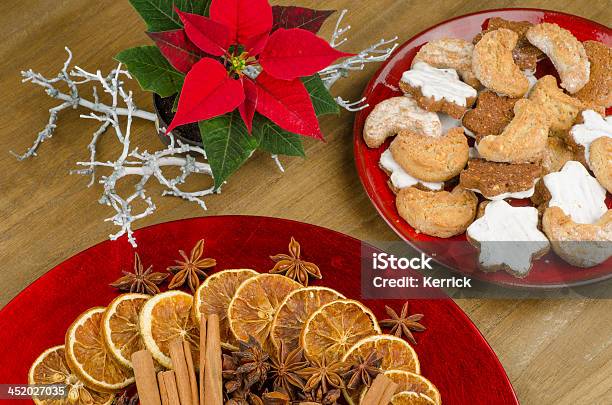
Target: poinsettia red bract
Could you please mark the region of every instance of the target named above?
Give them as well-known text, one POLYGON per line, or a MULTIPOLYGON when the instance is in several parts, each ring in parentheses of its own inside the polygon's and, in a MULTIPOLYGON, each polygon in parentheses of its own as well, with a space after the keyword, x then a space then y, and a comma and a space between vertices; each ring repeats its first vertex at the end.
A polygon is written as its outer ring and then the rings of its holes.
POLYGON ((273 12, 267 0, 212 0, 209 17, 177 11, 184 25, 184 34, 177 32, 156 33, 152 36, 162 53, 176 69, 187 73, 179 99, 177 112, 169 127, 167 133, 178 126, 212 118, 238 109, 249 131, 256 111, 270 119, 285 130, 302 135, 322 139, 322 135, 310 96, 300 78, 312 75, 323 69, 339 58, 352 55, 337 50, 308 30, 297 28, 288 29, 280 28, 271 33, 273 26, 273 12), (256 79, 252 79, 254 70, 260 72, 256 79), (196 61, 202 55, 207 55, 196 61))

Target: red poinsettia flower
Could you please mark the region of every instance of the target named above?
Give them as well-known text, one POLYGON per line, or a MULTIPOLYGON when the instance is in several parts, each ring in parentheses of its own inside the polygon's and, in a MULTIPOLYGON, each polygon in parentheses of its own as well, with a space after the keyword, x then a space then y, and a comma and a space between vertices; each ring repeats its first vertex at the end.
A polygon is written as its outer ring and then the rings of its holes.
POLYGON ((212 118, 230 112, 237 107, 250 133, 255 110, 288 131, 321 139, 322 135, 309 94, 300 78, 313 75, 339 58, 352 55, 335 50, 325 41, 309 31, 297 28, 272 31, 273 17, 272 9, 267 0, 212 0, 209 17, 177 11, 184 25, 184 30, 150 34, 162 52, 175 68, 187 73, 179 99, 177 112, 169 127, 168 132, 178 126, 212 118), (254 81, 245 73, 254 68, 261 72, 254 81))

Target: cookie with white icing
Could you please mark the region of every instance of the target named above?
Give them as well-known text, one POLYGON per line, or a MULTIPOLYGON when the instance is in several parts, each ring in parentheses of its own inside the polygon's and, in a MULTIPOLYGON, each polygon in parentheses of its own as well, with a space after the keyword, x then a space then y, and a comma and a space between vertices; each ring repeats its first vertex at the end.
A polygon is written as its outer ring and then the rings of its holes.
POLYGON ((465 188, 482 195, 489 200, 500 200, 509 198, 518 199, 530 198, 534 194, 535 184, 539 180, 542 171, 540 166, 535 164, 511 164, 491 162, 480 159, 471 159, 468 163, 468 167, 460 175, 460 185, 465 188))
POLYGON ((471 62, 474 45, 466 40, 455 38, 445 38, 430 41, 421 47, 415 56, 412 63, 413 67, 417 62, 424 62, 433 67, 443 69, 448 68, 456 70, 463 81, 474 88, 478 88, 480 85, 472 70, 471 62))
POLYGON ((581 42, 577 40, 571 32, 562 28, 556 24, 548 23, 540 23, 528 29, 526 36, 529 42, 546 54, 552 62, 556 69, 561 79, 561 86, 572 94, 577 92, 584 87, 589 80, 590 74, 590 63, 585 50, 581 42))
POLYGON ((558 207, 551 207, 546 209, 542 222, 543 229, 550 241, 553 249, 556 254, 571 265, 583 268, 593 267, 603 263, 612 257, 612 210, 608 210, 595 224, 580 224, 575 222, 558 207))
POLYGON ((483 216, 472 223, 467 229, 466 234, 469 241, 479 249, 478 264, 483 271, 491 272, 503 270, 519 278, 526 277, 532 266, 533 261, 546 254, 550 248, 550 244, 546 236, 538 228, 538 210, 533 207, 514 207, 502 200, 488 202, 485 208, 483 216))
POLYGON ((564 213, 571 217, 574 222, 582 224, 595 224, 608 210, 605 202, 606 196, 606 191, 595 178, 591 176, 587 170, 580 162, 574 161, 568 161, 560 172, 551 173, 543 177, 543 182, 550 196, 548 207, 558 207, 562 209, 564 213))
POLYGON ((473 104, 477 97, 477 91, 472 87, 460 80, 457 72, 453 69, 439 69, 431 66, 424 62, 418 62, 413 65, 411 69, 403 73, 399 86, 404 93, 409 94, 414 97, 418 104, 427 111, 438 112, 444 112, 455 118, 460 119, 463 115, 473 104))
POLYGON ((426 191, 411 187, 400 190, 396 198, 396 205, 399 215, 411 225, 416 231, 432 236, 443 238, 447 238, 464 233, 466 229, 472 222, 476 213, 478 200, 474 193, 457 186, 452 192, 444 191, 426 191))
POLYGON ((580 156, 580 162, 591 167, 590 156, 590 146, 592 142, 601 137, 605 137, 612 138, 612 116, 604 117, 592 110, 586 110, 581 113, 582 123, 574 125, 569 132, 570 144, 580 156), (584 155, 584 161, 582 158, 584 155))
POLYGON ((514 116, 514 105, 520 99, 501 96, 491 91, 484 91, 479 94, 475 108, 466 112, 462 120, 463 126, 475 134, 477 141, 483 137, 489 135, 499 135, 512 120, 514 116))
POLYGON ((368 147, 372 148, 376 148, 383 144, 388 137, 394 136, 402 130, 410 130, 432 136, 441 136, 441 124, 437 114, 425 111, 418 106, 414 99, 407 97, 393 97, 377 104, 367 117, 364 127, 363 134, 364 139, 368 147))
POLYGON ((379 161, 380 166, 390 177, 390 182, 393 190, 396 191, 413 186, 419 185, 430 190, 441 190, 444 186, 444 182, 428 182, 415 178, 405 171, 394 159, 390 149, 388 149, 383 152, 379 161))
POLYGON ((600 137, 591 143, 589 150, 590 150, 590 156, 589 158, 590 166, 596 178, 600 183, 608 192, 612 193, 612 137, 600 137))

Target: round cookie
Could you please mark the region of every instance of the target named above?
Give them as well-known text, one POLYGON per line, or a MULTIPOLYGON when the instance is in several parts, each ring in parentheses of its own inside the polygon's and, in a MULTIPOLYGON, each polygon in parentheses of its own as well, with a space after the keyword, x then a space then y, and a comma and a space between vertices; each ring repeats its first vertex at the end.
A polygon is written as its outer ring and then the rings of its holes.
POLYGON ((596 266, 608 260, 612 255, 612 210, 608 210, 595 224, 579 224, 575 222, 558 207, 551 207, 546 209, 542 221, 543 230, 551 242, 552 247, 554 252, 565 261, 574 266, 585 268, 596 266))
POLYGON ((413 98, 401 96, 387 99, 377 104, 367 117, 364 127, 363 136, 368 147, 372 148, 376 148, 383 144, 388 137, 393 136, 403 130, 410 130, 432 136, 440 136, 442 132, 440 120, 437 114, 425 111, 418 106, 413 98))
POLYGON ((478 199, 474 193, 457 186, 452 192, 444 191, 425 191, 412 187, 401 189, 396 198, 396 206, 400 216, 404 219, 417 231, 432 236, 443 238, 447 238, 463 233, 472 222, 476 214, 478 199))
POLYGON ((612 193, 612 138, 608 137, 600 137, 591 143, 589 160, 590 166, 596 178, 599 182, 608 192, 612 193))
POLYGON ((513 52, 518 40, 518 36, 515 32, 508 29, 501 28, 499 29, 485 33, 475 46, 472 58, 472 68, 477 78, 483 85, 499 94, 514 97, 521 97, 525 95, 529 89, 529 81, 526 76, 516 64, 513 58, 513 52))
POLYGON ((402 131, 391 143, 390 149, 394 159, 408 173, 418 179, 430 182, 440 182, 448 180, 458 175, 467 163, 469 156, 469 148, 467 139, 463 133, 463 129, 456 127, 448 131, 445 135, 436 138, 418 134, 411 131, 402 131))

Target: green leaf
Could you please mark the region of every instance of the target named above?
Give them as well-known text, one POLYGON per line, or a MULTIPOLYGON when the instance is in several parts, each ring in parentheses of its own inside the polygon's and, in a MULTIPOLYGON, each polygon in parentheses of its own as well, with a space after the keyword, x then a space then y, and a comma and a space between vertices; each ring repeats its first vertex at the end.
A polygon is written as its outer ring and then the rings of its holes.
POLYGON ((131 4, 141 16, 147 25, 147 30, 153 32, 165 31, 182 28, 183 24, 175 11, 175 7, 182 11, 202 15, 207 15, 211 0, 129 0, 131 4))
POLYGON ((340 108, 325 86, 322 80, 318 74, 317 74, 301 79, 309 93, 317 116, 329 114, 340 114, 340 108))
POLYGON ((248 131, 239 113, 235 110, 234 112, 204 121, 199 122, 199 126, 203 144, 212 170, 216 189, 218 189, 228 177, 232 174, 249 158, 258 145, 258 141, 256 137, 249 135, 248 131))
POLYGON ((173 68, 161 53, 157 47, 153 46, 143 46, 125 50, 116 55, 115 59, 126 65, 129 72, 139 83, 143 89, 157 93, 162 97, 167 97, 177 93, 181 90, 184 79, 184 75, 173 68))
POLYGON ((301 136, 284 130, 263 116, 256 114, 253 123, 253 134, 259 141, 259 148, 273 154, 305 157, 301 136))

